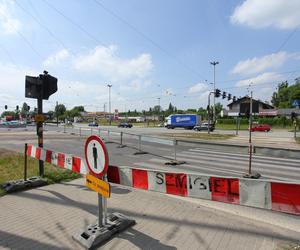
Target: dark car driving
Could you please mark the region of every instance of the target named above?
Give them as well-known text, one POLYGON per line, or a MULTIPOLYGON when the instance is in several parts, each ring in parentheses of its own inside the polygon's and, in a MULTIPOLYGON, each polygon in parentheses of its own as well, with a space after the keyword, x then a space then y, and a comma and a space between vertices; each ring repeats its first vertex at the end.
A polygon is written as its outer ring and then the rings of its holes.
POLYGON ((97 122, 93 122, 87 125, 93 127, 98 127, 98 123, 97 122))
POLYGON ((133 125, 127 122, 121 122, 118 126, 118 127, 123 128, 131 128, 133 125))
MULTIPOLYGON (((199 131, 204 130, 202 131, 207 131, 208 129, 208 123, 206 122, 204 122, 199 125, 194 126, 194 128, 192 129, 199 131)), ((214 124, 211 124, 209 125, 210 129, 209 129, 211 132, 214 131, 215 128, 214 124)))

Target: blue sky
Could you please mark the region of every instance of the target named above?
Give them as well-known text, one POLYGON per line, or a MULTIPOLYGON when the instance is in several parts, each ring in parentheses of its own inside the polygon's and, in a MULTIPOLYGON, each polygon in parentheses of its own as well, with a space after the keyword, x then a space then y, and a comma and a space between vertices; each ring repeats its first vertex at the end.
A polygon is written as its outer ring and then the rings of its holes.
MULTIPOLYGON (((269 100, 278 83, 287 79, 291 84, 300 74, 299 62, 300 58, 299 44, 300 40, 300 0, 255 0, 225 1, 209 0, 205 1, 191 0, 187 1, 179 0, 127 0, 121 1, 109 0, 3 0, 0 3, 0 71, 1 75, 0 88, 1 112, 6 104, 12 108, 26 101, 33 107, 36 101, 24 98, 24 83, 25 75, 37 75, 45 69, 58 78, 58 92, 45 101, 45 110, 54 109, 56 101, 63 103, 69 108, 75 105, 85 105, 89 111, 108 109, 108 84, 112 84, 112 108, 121 111, 130 109, 147 110, 160 102, 163 109, 167 108, 169 102, 181 109, 206 107, 208 92, 212 90, 213 68, 210 61, 218 61, 216 68, 216 87, 238 97, 247 94, 249 83, 256 99, 269 100)), ((220 98, 216 100, 227 106, 228 102, 220 98)))

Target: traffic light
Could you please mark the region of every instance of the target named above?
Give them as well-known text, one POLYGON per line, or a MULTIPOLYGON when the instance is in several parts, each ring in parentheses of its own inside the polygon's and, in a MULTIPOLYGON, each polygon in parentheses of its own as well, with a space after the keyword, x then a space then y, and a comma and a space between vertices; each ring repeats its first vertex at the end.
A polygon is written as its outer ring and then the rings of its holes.
POLYGON ((221 93, 222 92, 218 89, 216 89, 215 92, 215 97, 220 97, 221 93))
POLYGON ((25 81, 25 97, 39 99, 39 98, 47 100, 49 99, 49 97, 57 91, 57 78, 53 77, 54 76, 49 75, 47 71, 44 71, 44 74, 40 74, 38 77, 26 76, 25 81))
POLYGON ((222 95, 222 99, 225 99, 226 97, 226 92, 223 92, 222 95))
POLYGON ((19 110, 19 106, 17 104, 16 108, 17 112, 19 110))
POLYGON ((228 101, 232 100, 231 99, 231 94, 228 94, 228 101))
POLYGON ((44 72, 43 76, 41 73, 40 78, 42 79, 43 85, 43 93, 42 98, 46 100, 48 100, 50 96, 56 92, 57 92, 57 78, 53 77, 54 76, 49 75, 47 71, 44 71, 44 72))
POLYGON ((26 76, 25 79, 25 97, 30 98, 36 98, 36 99, 40 97, 42 90, 42 83, 39 79, 38 77, 28 76, 26 76))
POLYGON ((233 96, 233 102, 237 101, 236 100, 236 96, 233 96))
POLYGON ((6 111, 8 107, 7 105, 4 106, 5 108, 6 111))
POLYGON ((27 111, 30 111, 30 106, 27 106, 27 111))

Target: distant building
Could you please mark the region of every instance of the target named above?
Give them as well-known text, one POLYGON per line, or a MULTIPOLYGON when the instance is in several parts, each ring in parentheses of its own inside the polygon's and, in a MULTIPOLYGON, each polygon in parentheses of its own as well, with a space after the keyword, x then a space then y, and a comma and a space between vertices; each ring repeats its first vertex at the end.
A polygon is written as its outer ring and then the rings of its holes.
MULTIPOLYGON (((249 115, 250 111, 250 99, 249 95, 244 97, 240 98, 233 102, 227 105, 229 109, 224 111, 223 114, 229 116, 244 116, 248 113, 249 115)), ((259 115, 261 111, 262 112, 275 111, 273 106, 267 103, 263 102, 259 100, 252 99, 252 114, 255 115, 259 115)), ((272 114, 278 115, 274 113, 272 114)))
MULTIPOLYGON (((105 119, 109 119, 110 115, 108 112, 82 112, 80 113, 82 118, 82 119, 86 121, 91 120, 105 119)), ((112 117, 112 114, 111 115, 112 117)))
POLYGON ((119 118, 118 116, 119 120, 125 120, 131 122, 145 122, 145 117, 135 117, 127 116, 129 117, 125 116, 126 117, 122 116, 124 117, 119 116, 119 118))

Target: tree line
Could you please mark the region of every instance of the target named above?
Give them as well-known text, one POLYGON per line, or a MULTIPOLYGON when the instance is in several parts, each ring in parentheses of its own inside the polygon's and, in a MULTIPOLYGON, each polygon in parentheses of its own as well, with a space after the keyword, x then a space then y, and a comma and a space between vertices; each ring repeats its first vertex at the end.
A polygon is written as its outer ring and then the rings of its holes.
POLYGON ((277 108, 292 108, 294 100, 297 100, 299 104, 300 102, 300 77, 299 77, 295 79, 295 83, 292 85, 288 85, 290 84, 286 81, 285 81, 279 84, 275 92, 274 92, 272 96, 271 103, 277 108))

